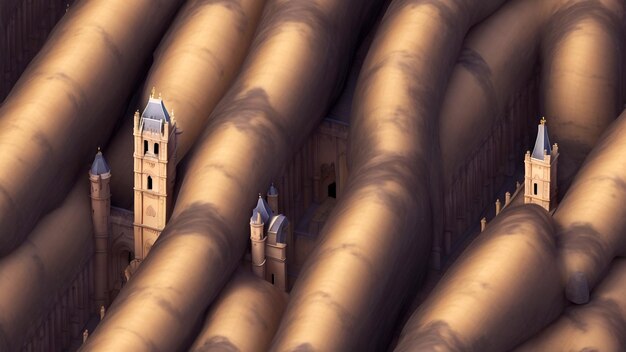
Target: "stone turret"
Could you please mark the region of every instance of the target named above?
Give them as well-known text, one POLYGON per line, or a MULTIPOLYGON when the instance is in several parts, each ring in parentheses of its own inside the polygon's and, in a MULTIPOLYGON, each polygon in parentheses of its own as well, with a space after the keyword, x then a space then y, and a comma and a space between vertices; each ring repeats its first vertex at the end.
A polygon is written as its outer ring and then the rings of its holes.
POLYGON ((91 185, 91 193, 92 219, 94 231, 94 297, 96 306, 106 306, 108 302, 108 253, 110 214, 110 187, 111 171, 99 147, 89 172, 89 177, 91 185))
POLYGON ((261 279, 265 279, 265 266, 266 262, 265 253, 265 247, 266 237, 264 233, 264 224, 261 213, 256 208, 253 212, 250 222, 250 235, 251 243, 252 269, 255 275, 261 279))

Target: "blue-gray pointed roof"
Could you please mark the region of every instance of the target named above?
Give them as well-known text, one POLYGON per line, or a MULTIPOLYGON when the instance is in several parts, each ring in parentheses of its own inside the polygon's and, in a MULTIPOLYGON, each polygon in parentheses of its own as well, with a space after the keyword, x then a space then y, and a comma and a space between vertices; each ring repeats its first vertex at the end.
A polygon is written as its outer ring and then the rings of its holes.
POLYGON ((532 153, 532 157, 540 160, 544 160, 544 150, 546 150, 548 156, 551 154, 551 148, 547 128, 545 124, 545 119, 542 119, 540 125, 539 123, 537 137, 534 148, 532 153))
POLYGON ((255 211, 261 214, 261 218, 264 224, 269 224, 269 220, 272 218, 273 214, 271 209, 266 201, 259 194, 259 198, 256 206, 253 211, 253 216, 255 211))
POLYGON ((252 215, 250 220, 252 224, 259 225, 259 223, 257 221, 258 215, 259 213, 256 208, 254 209, 253 210, 252 215))
POLYGON ((110 173, 110 168, 107 163, 101 151, 98 151, 95 157, 91 167, 91 174, 96 175, 101 175, 106 173, 110 173))
POLYGON ((273 217, 271 222, 269 226, 268 232, 275 233, 276 235, 276 242, 279 243, 286 244, 286 240, 287 234, 286 228, 288 224, 287 218, 284 215, 280 214, 273 217))
POLYGON ((154 120, 163 120, 167 122, 170 122, 170 117, 163 103, 162 99, 150 98, 142 114, 142 118, 148 118, 154 120))
POLYGON ((267 193, 269 197, 270 196, 274 196, 278 195, 278 192, 273 183, 272 183, 267 193))

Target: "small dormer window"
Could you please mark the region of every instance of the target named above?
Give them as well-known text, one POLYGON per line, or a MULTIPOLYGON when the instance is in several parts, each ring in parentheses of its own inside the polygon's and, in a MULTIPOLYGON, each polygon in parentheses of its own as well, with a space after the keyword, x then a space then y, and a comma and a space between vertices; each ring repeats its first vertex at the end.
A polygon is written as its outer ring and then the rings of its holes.
POLYGON ((159 145, 158 143, 154 143, 154 154, 158 156, 159 152, 159 145))
POLYGON ((144 140, 144 155, 146 155, 148 151, 148 145, 149 145, 147 140, 144 140))

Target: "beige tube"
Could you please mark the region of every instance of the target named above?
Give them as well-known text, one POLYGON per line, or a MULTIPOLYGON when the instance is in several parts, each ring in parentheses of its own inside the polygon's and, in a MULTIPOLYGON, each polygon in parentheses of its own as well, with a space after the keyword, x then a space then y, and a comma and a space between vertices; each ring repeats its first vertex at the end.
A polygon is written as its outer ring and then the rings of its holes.
MULTIPOLYGON (((500 291, 498 300, 472 302, 455 304, 449 312, 441 305, 460 301, 451 291, 441 289, 432 294, 428 301, 414 315, 404 329, 402 338, 398 349, 402 350, 435 345, 449 347, 454 346, 463 350, 503 350, 511 347, 527 338, 530 333, 539 331, 553 317, 561 311, 564 305, 558 298, 565 285, 565 280, 554 277, 554 271, 564 266, 562 262, 584 258, 584 254, 577 258, 564 251, 557 251, 556 247, 550 255, 535 264, 518 262, 523 266, 524 273, 519 275, 513 274, 509 277, 502 277, 485 283, 504 288, 500 291), (516 290, 512 287, 522 282, 539 286, 541 290, 516 290), (467 323, 471 317, 482 317, 474 327, 467 323), (475 314, 462 315, 454 313, 454 308, 468 312, 475 311, 475 314), (517 307, 524 307, 525 311, 516 311, 517 307), (438 336, 434 339, 428 339, 434 334, 438 336), (494 301, 498 308, 494 310, 494 301)), ((601 184, 600 191, 591 196, 588 189, 584 197, 567 195, 573 201, 565 200, 555 215, 559 233, 563 236, 558 249, 567 245, 562 225, 566 214, 575 214, 570 209, 604 209, 596 202, 592 207, 590 202, 581 202, 586 197, 602 197, 605 187, 601 184)), ((599 26, 604 28, 612 22, 611 16, 597 16, 598 11, 584 12, 574 11, 568 16, 559 19, 568 23, 579 23, 580 17, 589 16, 583 23, 595 23, 598 28, 598 17, 607 22, 599 26)), ((614 257, 611 251, 595 250, 588 242, 580 252, 586 251, 601 259, 593 265, 586 266, 591 274, 596 274, 603 269, 602 263, 608 263, 614 257)), ((453 283, 471 273, 463 268, 463 261, 455 265, 458 269, 447 274, 439 286, 451 288, 453 283)), ((485 268, 504 268, 512 262, 509 258, 489 264, 481 262, 490 257, 486 254, 477 255, 472 259, 485 268)), ((576 99, 574 87, 566 87, 567 79, 550 88, 569 93, 557 98, 576 99)), ((592 59, 588 68, 583 68, 585 80, 597 69, 601 72, 605 72, 605 67, 592 59)), ((608 31, 598 37, 602 52, 611 46, 605 41, 619 33, 608 31)), ((510 229, 494 230, 491 223, 487 228, 488 232, 503 234, 525 224, 512 222, 510 229)), ((572 242, 584 238, 601 242, 609 236, 599 236, 569 237, 572 242)), ((599 177, 602 173, 602 168, 590 165, 589 172, 599 177)), ((575 195, 585 189, 576 183, 569 192, 575 195)), ((540 225, 540 232, 552 233, 551 224, 540 225)), ((615 218, 607 223, 616 225, 623 216, 612 213, 615 218)), ((577 33, 588 33, 592 39, 594 31, 588 28, 577 33)), ((605 103, 612 104, 613 99, 610 94, 606 100, 599 99, 605 103)), ((616 250, 623 247, 618 243, 612 243, 611 248, 616 250)), ((506 211, 498 216, 498 220, 510 215, 506 211)), ((598 155, 609 155, 601 146, 598 155)), ((601 210, 591 210, 588 216, 592 217, 601 210)), ((589 218, 578 212, 577 220, 589 218)), ((613 57, 607 58, 609 66, 617 52, 612 52, 613 57)), ((579 70, 570 70, 566 65, 561 68, 571 73, 579 70)), ((572 58, 577 51, 573 50, 566 58, 572 58)), ((555 97, 547 96, 546 100, 555 100, 555 97)), ((570 288, 569 292, 581 292, 570 288)), ((582 43, 592 44, 585 39, 582 43)), ((611 86, 609 78, 607 86, 611 86)), ((570 269, 569 274, 576 271, 570 269)), ((594 7, 600 3, 594 2, 594 7)), ((552 39, 554 44, 560 44, 552 39)), ((572 221, 577 217, 571 216, 572 221)), ((576 78, 576 73, 571 76, 576 78)), ((608 219, 605 217, 597 220, 608 219)))
POLYGON ((37 322, 53 305, 57 293, 67 289, 76 275, 83 267, 93 251, 93 234, 89 193, 89 182, 86 174, 60 206, 42 219, 24 242, 15 250, 0 260, 0 351, 15 351, 20 349, 28 333, 34 330, 33 322, 37 322))
POLYGON ((412 316, 403 329, 396 351, 444 350, 473 351, 506 351, 539 331, 559 314, 564 306, 563 289, 556 253, 557 249, 553 234, 554 228, 551 217, 544 209, 536 205, 525 205, 505 209, 470 246, 453 265, 426 300, 412 316))
POLYGON ((193 151, 171 220, 138 271, 123 289, 103 320, 84 346, 83 350, 176 350, 190 333, 191 326, 201 318, 200 314, 217 295, 237 265, 248 241, 248 227, 251 209, 258 192, 267 189, 271 177, 277 175, 280 169, 323 116, 329 103, 339 92, 338 77, 346 70, 362 24, 370 15, 373 1, 353 0, 284 1, 276 0, 268 2, 249 56, 237 80, 213 113, 207 129, 193 151))
MULTIPOLYGON (((186 3, 177 16, 155 53, 155 62, 151 68, 143 88, 139 109, 143 109, 154 86, 157 94, 161 93, 165 105, 169 112, 174 112, 178 128, 182 131, 177 140, 177 162, 182 160, 203 129, 212 111, 223 96, 239 71, 247 53, 263 9, 266 0, 211 1, 193 0, 186 3)), ((131 157, 111 159, 112 170, 116 170, 116 177, 112 180, 113 204, 122 208, 133 209, 133 161, 132 116, 127 116, 118 134, 112 139, 109 153, 127 154, 131 157)))
POLYGON ((471 30, 465 40, 463 49, 449 81, 440 114, 440 137, 444 180, 446 189, 451 186, 452 178, 464 165, 473 152, 484 142, 494 125, 506 114, 507 104, 513 95, 525 87, 534 73, 539 53, 540 35, 547 18, 542 14, 539 0, 520 0, 508 2, 493 15, 471 30))
POLYGON ((589 293, 603 278, 614 257, 626 255, 626 210, 623 204, 626 194, 626 111, 614 122, 588 157, 554 216, 557 223, 560 240, 561 261, 567 283, 567 296, 573 303, 586 303, 589 298, 589 293))
MULTIPOLYGON (((622 61, 620 55, 624 55, 624 2, 616 0, 604 0, 592 2, 579 2, 555 1, 549 8, 552 20, 543 44, 547 71, 543 85, 543 93, 546 104, 546 115, 553 120, 550 138, 559 144, 560 149, 558 186, 561 197, 590 150, 596 143, 600 135, 621 109, 620 84, 619 72, 622 61)), ((626 222, 619 199, 626 191, 622 188, 619 170, 624 169, 621 162, 626 156, 619 150, 624 143, 618 136, 626 123, 618 121, 594 149, 593 156, 588 156, 583 170, 578 173, 570 191, 566 195, 555 214, 560 239, 565 279, 567 283, 566 295, 573 303, 586 303, 589 298, 589 291, 599 282, 614 256, 626 253, 626 244, 622 235, 626 229, 626 222)))
POLYGON ((626 259, 617 259, 612 263, 611 268, 606 277, 593 293, 591 300, 588 304, 580 306, 573 306, 567 309, 558 320, 546 328, 540 333, 513 351, 518 352, 550 351, 555 352, 580 351, 622 351, 626 345, 626 259))
POLYGON ((620 93, 620 74, 622 61, 620 56, 624 55, 623 0, 579 1, 554 0, 543 3, 550 20, 543 37, 542 48, 543 61, 542 68, 542 94, 544 113, 550 127, 550 136, 552 143, 557 142, 561 151, 558 163, 558 187, 559 199, 562 199, 583 162, 603 132, 616 117, 623 108, 620 93))
POLYGON ((286 294, 266 281, 255 277, 250 273, 242 270, 238 270, 216 299, 207 315, 204 326, 189 350, 195 352, 223 351, 228 350, 246 352, 263 352, 267 350, 277 328, 288 298, 286 294))
POLYGON ((178 8, 183 0, 143 1, 110 0, 106 1, 78 1, 59 23, 44 47, 31 63, 0 108, 0 222, 0 257, 17 247, 33 228, 40 216, 59 204, 72 186, 81 164, 93 158, 93 151, 107 140, 115 123, 115 119, 132 88, 139 69, 153 48, 168 19, 178 8))
POLYGON ((439 219, 441 201, 439 144, 437 118, 446 83, 468 28, 497 9, 503 1, 394 1, 387 10, 361 70, 352 109, 350 151, 351 168, 348 183, 323 231, 321 242, 310 256, 294 286, 288 307, 272 347, 272 351, 289 351, 301 348, 324 351, 381 350, 389 343, 398 314, 415 289, 426 269, 431 246, 432 233, 440 228, 434 221, 439 219))
MULTIPOLYGON (((0 262, 0 272, 12 272, 6 275, 0 275, 0 307, 5 303, 10 310, 0 310, 0 336, 5 335, 7 340, 17 346, 20 340, 30 324, 48 311, 53 302, 48 299, 64 288, 93 252, 91 245, 93 237, 89 200, 89 188, 87 167, 78 175, 78 180, 70 194, 79 196, 68 197, 55 212, 55 221, 40 221, 29 239, 36 235, 45 243, 54 243, 38 247, 38 254, 45 258, 45 267, 50 269, 40 274, 23 275, 16 272, 18 265, 9 263, 27 263, 32 260, 32 249, 21 249, 30 247, 28 240, 8 257, 0 262), (83 246, 79 252, 74 253, 72 249, 79 244, 83 246), (46 282, 54 282, 44 287, 40 286, 46 282), (18 288, 23 291, 14 291, 11 287, 18 288), (25 302, 16 304, 9 305, 10 302, 25 302)), ((231 48, 221 53, 220 59, 226 73, 240 68, 244 53, 252 40, 243 34, 250 35, 261 12, 258 1, 248 1, 243 8, 250 17, 244 21, 253 27, 239 33, 238 21, 233 21, 241 15, 235 10, 232 18, 227 16, 231 11, 224 12, 224 4, 206 4, 208 12, 188 4, 180 15, 188 19, 182 28, 167 35, 176 44, 160 50, 161 54, 150 74, 158 78, 161 87, 174 87, 188 77, 187 89, 214 95, 192 96, 196 99, 184 100, 185 107, 176 108, 177 122, 184 128, 202 125, 209 114, 195 113, 192 108, 217 99, 224 92, 214 88, 211 77, 219 77, 218 70, 213 66, 214 62, 198 63, 187 67, 187 71, 167 76, 166 72, 178 62, 182 65, 197 50, 208 49, 217 51, 220 47, 231 48), (227 24, 217 27, 206 24, 206 20, 218 14, 223 15, 227 24), (167 53, 179 45, 192 51, 176 49, 171 56, 167 53), (191 40, 185 28, 194 28, 191 40), (210 45, 201 46, 209 37, 210 45), (191 17, 187 12, 192 10, 196 15, 191 17), (161 60, 167 60, 167 64, 160 64, 161 60), (206 70, 213 70, 211 76, 206 70), (197 21, 204 25, 201 29, 197 21)), ((129 190, 124 190, 117 172, 132 171, 132 116, 127 116, 128 128, 119 130, 108 148, 103 150, 104 156, 112 168, 111 191, 115 194, 127 193, 132 200, 132 182, 129 190), (126 140, 130 141, 129 146, 122 143, 126 140)), ((191 145, 199 133, 192 131, 178 135, 178 141, 184 145, 191 145)), ((232 81, 234 74, 225 74, 221 79, 224 85, 228 85, 228 78, 232 81)), ((3 348, 0 343, 0 350, 12 350, 15 348, 3 348)), ((146 86, 157 83, 149 79, 146 86)), ((184 152, 179 149, 178 155, 183 156, 184 152)), ((27 269, 27 264, 18 264, 27 269)))

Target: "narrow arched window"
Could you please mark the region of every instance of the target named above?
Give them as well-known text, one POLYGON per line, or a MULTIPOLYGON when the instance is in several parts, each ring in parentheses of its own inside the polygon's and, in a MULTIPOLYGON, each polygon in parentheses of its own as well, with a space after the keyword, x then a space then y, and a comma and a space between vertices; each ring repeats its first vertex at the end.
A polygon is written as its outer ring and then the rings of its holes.
POLYGON ((147 179, 147 188, 148 190, 152 190, 153 185, 152 184, 152 180, 151 176, 148 176, 147 179))
POLYGON ((148 151, 148 141, 146 140, 144 140, 144 156, 148 151))
POLYGON ((154 154, 157 155, 159 154, 159 145, 158 143, 154 143, 154 154))
POLYGON ((534 195, 538 195, 538 184, 536 183, 534 183, 534 187, 533 192, 534 190, 534 195))

